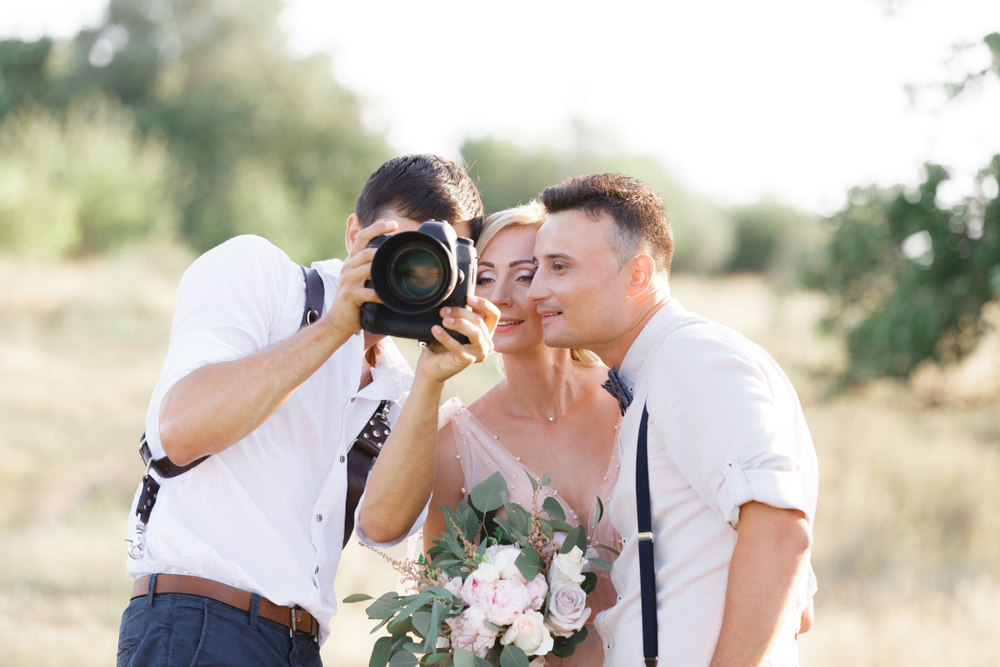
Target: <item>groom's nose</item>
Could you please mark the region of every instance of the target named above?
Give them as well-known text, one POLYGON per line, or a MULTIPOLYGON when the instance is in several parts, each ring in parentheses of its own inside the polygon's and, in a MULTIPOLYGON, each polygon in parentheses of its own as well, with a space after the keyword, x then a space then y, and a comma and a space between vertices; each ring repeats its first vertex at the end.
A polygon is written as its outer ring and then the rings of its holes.
POLYGON ((542 301, 548 297, 549 293, 548 289, 541 271, 539 269, 533 277, 526 295, 529 302, 534 304, 542 301))

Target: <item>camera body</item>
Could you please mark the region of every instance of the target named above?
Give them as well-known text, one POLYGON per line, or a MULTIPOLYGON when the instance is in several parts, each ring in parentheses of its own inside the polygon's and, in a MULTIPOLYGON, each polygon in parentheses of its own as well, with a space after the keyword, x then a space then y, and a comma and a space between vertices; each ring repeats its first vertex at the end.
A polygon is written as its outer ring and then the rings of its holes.
MULTIPOLYGON (((361 326, 366 332, 432 342, 431 327, 443 324, 439 312, 442 307, 467 307, 467 297, 474 294, 476 278, 477 255, 471 239, 457 236, 452 226, 444 222, 431 220, 421 224, 416 230, 375 237, 367 246, 377 248, 371 264, 371 278, 365 286, 373 288, 383 303, 364 303, 361 308, 361 326)), ((468 343, 467 337, 447 329, 454 339, 464 344, 468 343)))

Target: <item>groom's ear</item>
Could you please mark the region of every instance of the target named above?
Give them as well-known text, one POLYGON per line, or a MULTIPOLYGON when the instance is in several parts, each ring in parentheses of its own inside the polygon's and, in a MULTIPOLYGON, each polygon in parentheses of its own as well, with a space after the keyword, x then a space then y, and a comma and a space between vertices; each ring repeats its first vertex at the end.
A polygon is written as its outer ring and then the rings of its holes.
POLYGON ((639 296, 653 285, 655 274, 655 262, 649 255, 637 255, 625 266, 626 270, 630 270, 630 275, 627 296, 632 297, 639 296))

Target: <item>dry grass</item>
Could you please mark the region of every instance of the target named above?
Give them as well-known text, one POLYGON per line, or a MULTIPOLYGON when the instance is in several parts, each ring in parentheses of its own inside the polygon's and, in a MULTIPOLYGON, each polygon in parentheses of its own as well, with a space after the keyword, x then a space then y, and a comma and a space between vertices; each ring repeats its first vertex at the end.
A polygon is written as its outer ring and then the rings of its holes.
MULTIPOLYGON (((838 342, 817 337, 812 326, 825 308, 822 296, 801 293, 775 294, 757 279, 696 280, 678 277, 673 290, 687 307, 738 329, 770 351, 788 371, 800 392, 820 457, 821 487, 814 559, 820 582, 816 629, 800 638, 804 666, 961 664, 968 667, 1000 665, 1000 413, 994 396, 997 339, 988 339, 981 354, 956 371, 924 370, 912 387, 883 382, 852 394, 824 399, 829 377, 843 362, 838 342)), ((0 259, 0 665, 107 665, 114 659, 119 618, 128 594, 123 537, 126 513, 141 469, 134 447, 165 350, 177 280, 191 257, 176 249, 157 247, 99 261, 45 265, 0 259)), ((323 650, 328 665, 366 665, 372 641, 362 605, 345 605, 334 621, 335 635, 323 650)), ((337 594, 378 593, 394 588, 394 572, 376 556, 353 545, 344 553, 337 594)), ((497 379, 491 368, 480 367, 453 380, 445 394, 471 399, 497 379)))

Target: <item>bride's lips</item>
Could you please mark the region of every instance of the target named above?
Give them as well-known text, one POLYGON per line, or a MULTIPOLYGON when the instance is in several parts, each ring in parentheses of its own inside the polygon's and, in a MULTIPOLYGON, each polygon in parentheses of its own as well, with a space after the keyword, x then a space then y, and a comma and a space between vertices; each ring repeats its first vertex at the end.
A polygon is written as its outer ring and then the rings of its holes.
POLYGON ((501 333, 511 331, 524 322, 524 320, 513 319, 509 318, 501 318, 496 326, 495 331, 501 333))

